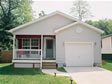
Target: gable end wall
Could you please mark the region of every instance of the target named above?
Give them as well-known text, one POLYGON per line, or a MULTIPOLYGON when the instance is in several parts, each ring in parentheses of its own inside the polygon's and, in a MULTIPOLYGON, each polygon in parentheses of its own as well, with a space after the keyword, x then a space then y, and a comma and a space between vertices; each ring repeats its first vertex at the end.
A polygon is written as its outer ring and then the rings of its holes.
POLYGON ((65 64, 65 49, 64 42, 94 42, 95 43, 94 48, 94 64, 101 64, 101 45, 100 47, 101 43, 101 38, 100 34, 92 30, 81 25, 77 25, 72 27, 71 27, 66 30, 65 30, 61 32, 57 33, 56 38, 56 59, 57 63, 61 64, 65 64), (80 33, 77 33, 76 30, 78 28, 82 28, 84 30, 80 33))

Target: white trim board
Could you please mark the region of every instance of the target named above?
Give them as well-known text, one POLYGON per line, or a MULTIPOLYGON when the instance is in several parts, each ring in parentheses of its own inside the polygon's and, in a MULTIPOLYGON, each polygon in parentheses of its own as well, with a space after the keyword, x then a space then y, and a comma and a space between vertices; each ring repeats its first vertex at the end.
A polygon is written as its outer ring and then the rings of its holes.
POLYGON ((84 25, 85 26, 97 32, 102 34, 103 32, 104 34, 104 31, 93 26, 83 22, 79 21, 77 22, 75 22, 63 27, 56 30, 55 29, 55 33, 57 33, 65 30, 66 29, 71 28, 69 27, 76 26, 78 24, 84 25))

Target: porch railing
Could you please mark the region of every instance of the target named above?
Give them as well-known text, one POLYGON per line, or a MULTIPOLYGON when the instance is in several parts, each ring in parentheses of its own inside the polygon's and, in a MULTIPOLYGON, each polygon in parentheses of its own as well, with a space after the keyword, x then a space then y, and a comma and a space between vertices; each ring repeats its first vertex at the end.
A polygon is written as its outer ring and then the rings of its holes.
POLYGON ((41 54, 42 50, 40 49, 15 49, 15 52, 14 59, 40 59, 41 61, 42 55, 41 54))

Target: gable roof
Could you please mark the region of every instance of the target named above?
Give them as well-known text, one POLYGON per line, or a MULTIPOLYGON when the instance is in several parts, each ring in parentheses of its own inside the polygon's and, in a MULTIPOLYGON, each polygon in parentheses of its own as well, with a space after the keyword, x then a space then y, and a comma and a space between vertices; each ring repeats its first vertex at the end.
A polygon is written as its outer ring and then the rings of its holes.
POLYGON ((55 29, 55 33, 57 33, 64 30, 69 28, 78 24, 81 24, 88 27, 89 28, 97 32, 102 34, 103 32, 104 34, 104 31, 93 26, 88 24, 81 21, 76 21, 78 22, 75 22, 63 27, 56 30, 55 29))
POLYGON ((68 15, 64 13, 57 11, 55 12, 54 12, 45 16, 32 21, 25 24, 19 26, 8 31, 12 33, 18 30, 30 25, 35 23, 41 21, 50 17, 58 14, 59 15, 64 16, 64 17, 74 21, 79 21, 77 20, 71 16, 68 15))
POLYGON ((57 33, 64 30, 70 28, 68 27, 74 26, 78 24, 80 24, 84 25, 93 30, 99 33, 103 33, 105 32, 93 26, 88 24, 75 19, 75 18, 64 13, 58 11, 54 12, 45 16, 32 21, 25 24, 19 26, 8 31, 12 33, 18 30, 28 26, 35 23, 43 20, 55 15, 60 15, 64 17, 74 21, 75 22, 61 28, 59 28, 53 32, 57 33))

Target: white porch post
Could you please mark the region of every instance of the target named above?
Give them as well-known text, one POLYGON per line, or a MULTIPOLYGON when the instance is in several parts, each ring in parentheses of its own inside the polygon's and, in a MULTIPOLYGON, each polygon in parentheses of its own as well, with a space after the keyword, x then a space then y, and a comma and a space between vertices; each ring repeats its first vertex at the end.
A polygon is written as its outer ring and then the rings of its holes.
POLYGON ((15 57, 15 35, 13 35, 13 60, 15 57))
POLYGON ((41 35, 41 63, 40 67, 42 70, 42 63, 43 51, 43 35, 41 35))

